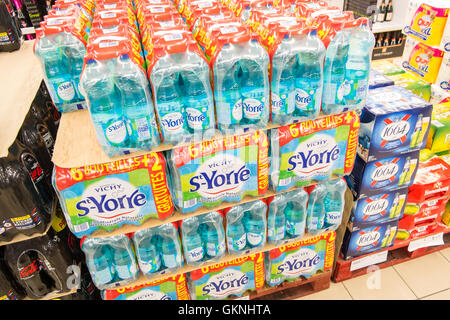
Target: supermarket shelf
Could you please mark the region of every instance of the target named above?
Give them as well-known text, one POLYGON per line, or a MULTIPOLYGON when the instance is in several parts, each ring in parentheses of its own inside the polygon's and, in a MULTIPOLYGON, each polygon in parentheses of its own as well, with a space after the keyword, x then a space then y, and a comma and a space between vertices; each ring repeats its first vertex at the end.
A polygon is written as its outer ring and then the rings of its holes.
POLYGON ((2 73, 2 77, 0 77, 0 112, 0 137, 2 137, 0 144, 0 157, 5 157, 8 153, 8 149, 16 138, 17 135, 29 110, 31 104, 34 99, 43 78, 40 62, 33 52, 34 39, 29 41, 24 41, 20 49, 10 53, 0 53, 0 69, 2 73))
POLYGON ((433 234, 413 239, 403 240, 396 240, 393 246, 386 249, 381 250, 348 260, 345 260, 339 257, 336 262, 336 264, 332 278, 334 282, 339 282, 363 275, 369 273, 371 267, 375 264, 371 264, 356 270, 351 270, 352 264, 363 259, 367 259, 374 256, 387 251, 387 260, 374 265, 381 269, 385 268, 404 262, 450 247, 450 227, 440 224, 437 230, 433 234), (437 246, 431 246, 418 249, 411 252, 408 251, 408 247, 411 242, 439 234, 440 233, 444 233, 444 244, 437 246))
POLYGON ((373 24, 372 28, 372 32, 374 33, 378 33, 392 31, 398 31, 402 30, 405 25, 401 23, 395 21, 391 21, 389 22, 385 22, 377 23, 373 24))
POLYGON ((324 290, 330 287, 332 271, 328 271, 326 272, 317 274, 309 278, 301 277, 299 279, 292 281, 285 281, 277 286, 271 287, 266 284, 262 289, 245 293, 241 298, 232 298, 229 300, 243 300, 247 298, 249 300, 292 300, 324 290))
POLYGON ((27 297, 23 299, 25 300, 51 300, 66 296, 73 294, 77 292, 78 288, 74 288, 70 291, 61 293, 53 293, 46 296, 40 299, 34 299, 27 297))
POLYGON ((256 250, 247 250, 240 255, 231 255, 227 253, 221 259, 214 261, 210 261, 205 263, 198 266, 191 266, 186 264, 175 272, 169 272, 160 274, 155 276, 151 278, 146 277, 141 273, 136 281, 125 285, 119 285, 108 289, 111 290, 116 290, 128 288, 146 284, 147 283, 169 277, 175 276, 175 275, 188 273, 201 268, 207 268, 212 266, 221 264, 236 260, 246 256, 269 251, 273 249, 278 248, 289 245, 295 243, 299 241, 304 241, 321 235, 328 232, 325 232, 317 235, 305 234, 302 238, 294 240, 288 240, 284 243, 280 245, 269 244, 267 243, 262 249, 256 250))
MULTIPOLYGON (((132 157, 144 155, 153 152, 160 152, 170 150, 178 147, 191 145, 193 143, 199 143, 199 141, 183 143, 176 146, 169 144, 163 144, 148 151, 140 151, 125 155, 114 157, 108 157, 103 150, 98 142, 95 130, 88 110, 81 110, 62 114, 59 127, 52 160, 57 166, 64 168, 73 168, 111 162, 128 159, 132 157)), ((268 124, 266 128, 260 130, 267 130, 281 127, 281 125, 272 124, 268 124)), ((330 116, 321 114, 315 121, 325 118, 330 116)), ((219 133, 214 139, 227 137, 219 133)))
MULTIPOLYGON (((204 214, 246 203, 255 201, 286 193, 301 188, 295 186, 285 190, 276 192, 268 190, 264 195, 255 197, 251 196, 245 196, 240 202, 226 202, 214 207, 202 207, 193 212, 184 214, 179 211, 177 211, 171 216, 164 220, 150 219, 139 225, 125 225, 112 231, 98 230, 87 236, 90 238, 108 237, 120 234, 132 233, 144 229, 156 227, 167 223, 179 221, 187 218, 204 214)), ((301 187, 306 187, 314 185, 318 183, 318 181, 312 181, 314 182, 301 187)), ((330 180, 341 178, 340 177, 333 175, 330 180)))

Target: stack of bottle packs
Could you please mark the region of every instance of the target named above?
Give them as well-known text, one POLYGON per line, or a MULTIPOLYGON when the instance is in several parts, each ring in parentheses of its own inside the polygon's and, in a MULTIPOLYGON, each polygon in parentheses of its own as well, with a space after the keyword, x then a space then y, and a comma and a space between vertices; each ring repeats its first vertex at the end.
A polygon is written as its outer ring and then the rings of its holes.
POLYGON ((350 221, 344 241, 343 252, 345 258, 350 258, 377 250, 392 245, 397 230, 398 220, 402 216, 406 201, 407 188, 413 184, 419 163, 419 151, 425 146, 430 125, 432 105, 403 88, 396 86, 390 86, 370 90, 366 106, 363 110, 361 116, 361 128, 359 132, 358 153, 355 165, 351 174, 346 178, 355 200, 350 221))
POLYGON ((264 253, 258 253, 252 255, 241 257, 228 262, 218 264, 192 271, 188 274, 189 284, 188 282, 189 290, 192 299, 197 300, 225 299, 230 296, 242 296, 245 292, 260 289, 264 286, 264 253))
POLYGON ((80 91, 80 77, 83 67, 87 41, 89 36, 91 24, 93 18, 94 2, 89 0, 69 1, 58 0, 45 18, 41 24, 41 28, 36 29, 36 40, 34 50, 42 65, 44 72, 44 79, 54 103, 60 112, 68 112, 86 108, 86 103, 84 94, 80 91))

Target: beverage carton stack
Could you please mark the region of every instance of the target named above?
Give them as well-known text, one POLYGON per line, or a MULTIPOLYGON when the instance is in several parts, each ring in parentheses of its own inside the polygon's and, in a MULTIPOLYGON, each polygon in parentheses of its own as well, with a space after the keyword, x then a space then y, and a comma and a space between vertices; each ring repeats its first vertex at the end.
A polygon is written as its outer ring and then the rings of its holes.
POLYGON ((370 90, 367 101, 361 115, 361 128, 359 134, 358 153, 355 165, 351 174, 346 178, 354 196, 355 202, 347 232, 344 239, 343 250, 344 258, 348 259, 388 247, 392 245, 396 237, 399 220, 402 216, 407 201, 408 187, 413 184, 419 164, 419 153, 426 145, 431 119, 432 105, 403 88, 396 86, 389 86, 370 90))
POLYGON ((342 221, 347 186, 343 177, 351 173, 356 155, 360 112, 366 103, 371 52, 375 43, 366 18, 355 19, 350 12, 344 12, 321 1, 241 1, 97 0, 85 29, 79 11, 87 6, 80 0, 72 3, 59 29, 44 24, 36 43, 36 53, 42 60, 47 79, 62 106, 66 105, 63 82, 68 82, 86 103, 88 109, 75 112, 62 108, 61 132, 55 150, 52 182, 71 231, 79 238, 95 286, 103 290, 104 299, 132 299, 146 297, 154 299, 185 298, 188 288, 192 299, 220 299, 288 281, 329 271, 333 263, 335 231, 342 221), (52 82, 50 57, 62 57, 75 42, 82 55, 82 71, 71 78, 52 82), (86 33, 85 41, 71 39, 75 25, 86 33), (77 139, 70 140, 77 123, 84 128, 77 139))
POLYGON ((450 5, 448 1, 442 0, 409 0, 409 9, 406 21, 411 23, 402 30, 407 36, 402 62, 402 65, 404 69, 433 85, 435 91, 439 91, 448 96, 450 92, 450 16, 449 18, 450 5))

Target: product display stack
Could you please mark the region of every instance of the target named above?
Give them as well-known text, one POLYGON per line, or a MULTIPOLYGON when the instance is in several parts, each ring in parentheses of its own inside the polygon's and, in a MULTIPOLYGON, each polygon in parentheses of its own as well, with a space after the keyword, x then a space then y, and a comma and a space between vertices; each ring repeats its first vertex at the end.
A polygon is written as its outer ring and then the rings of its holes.
POLYGON ((407 37, 401 64, 404 69, 410 73, 431 84, 434 92, 441 97, 438 102, 449 96, 450 90, 450 20, 449 16, 450 6, 450 2, 443 0, 410 0, 408 12, 406 20, 408 24, 403 30, 407 37))
POLYGON ((329 287, 335 253, 336 231, 342 222, 347 186, 344 178, 354 167, 361 111, 366 103, 371 54, 375 43, 366 18, 355 19, 352 12, 345 12, 322 1, 193 1, 57 0, 37 31, 34 52, 39 60, 53 102, 62 114, 52 158, 54 165, 51 181, 70 231, 79 239, 82 253, 93 282, 105 300, 162 299, 291 299, 329 287))

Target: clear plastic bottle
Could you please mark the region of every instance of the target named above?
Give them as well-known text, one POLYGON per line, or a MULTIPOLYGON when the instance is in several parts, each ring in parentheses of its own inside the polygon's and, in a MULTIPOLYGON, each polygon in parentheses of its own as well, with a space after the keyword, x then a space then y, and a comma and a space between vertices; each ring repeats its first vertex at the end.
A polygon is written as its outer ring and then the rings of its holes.
POLYGON ((324 184, 318 183, 312 191, 309 196, 309 200, 307 212, 307 232, 311 234, 318 234, 324 229, 325 215, 324 199, 327 191, 324 184))
POLYGON ((205 258, 205 252, 202 240, 200 234, 199 226, 199 222, 197 217, 190 217, 182 220, 182 232, 183 246, 185 258, 188 264, 197 264, 205 258))
POLYGON ((268 225, 268 242, 272 244, 276 244, 281 243, 285 239, 286 233, 286 217, 285 219, 286 200, 284 195, 277 195, 272 201, 269 206, 268 225))
POLYGON ((186 94, 184 98, 185 111, 187 123, 187 130, 196 136, 200 134, 210 127, 210 123, 211 121, 209 113, 209 99, 203 83, 199 77, 193 72, 185 72, 183 78, 186 94))
POLYGON ((100 287, 108 284, 113 281, 114 273, 112 268, 112 264, 110 262, 111 255, 110 250, 108 246, 98 246, 91 259, 87 259, 87 261, 90 265, 90 269, 94 279, 96 286, 100 287))
POLYGON ((226 216, 227 220, 227 240, 228 252, 231 254, 238 254, 246 249, 247 243, 247 237, 243 221, 244 212, 240 206, 235 206, 228 212, 226 216))
POLYGON ((308 200, 308 194, 302 189, 298 190, 294 190, 286 195, 286 201, 287 203, 285 211, 286 221, 286 231, 287 235, 291 238, 297 238, 303 236, 305 232, 306 226, 306 208, 308 200))
POLYGON ((252 248, 259 247, 264 245, 266 237, 266 219, 265 215, 267 210, 267 207, 263 201, 257 201, 244 212, 244 219, 245 227, 247 235, 247 244, 252 248))
POLYGON ((158 142, 158 135, 151 129, 156 127, 155 118, 153 112, 153 106, 148 89, 148 83, 144 73, 136 64, 132 62, 128 55, 122 55, 116 61, 116 66, 114 78, 117 88, 120 93, 122 110, 126 117, 128 133, 130 137, 129 147, 133 148, 146 149, 151 149, 152 145, 158 142))
POLYGON ((140 269, 144 274, 150 274, 159 271, 161 267, 161 259, 158 251, 153 237, 149 236, 149 237, 142 239, 139 244, 138 249, 138 261, 140 269))
POLYGON ((256 56, 254 60, 240 60, 240 65, 243 71, 243 78, 241 90, 242 99, 243 119, 242 123, 245 124, 255 125, 259 123, 264 114, 265 102, 265 92, 264 73, 261 65, 258 61, 256 56))
POLYGON ((133 258, 127 248, 117 247, 113 247, 113 262, 117 277, 121 280, 128 280, 134 278, 134 265, 133 258))
POLYGON ((85 99, 80 90, 79 86, 81 73, 83 68, 84 62, 84 57, 86 53, 86 47, 81 41, 71 34, 67 32, 64 32, 62 37, 61 46, 64 52, 66 59, 67 63, 67 67, 70 72, 75 90, 79 101, 83 101, 85 99))
POLYGON ((324 200, 324 207, 326 214, 325 213, 324 227, 331 231, 332 230, 336 230, 339 226, 341 224, 345 201, 345 193, 347 185, 343 179, 336 179, 325 182, 326 190, 328 191, 324 200))

